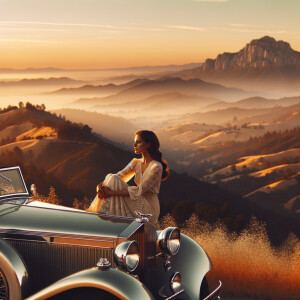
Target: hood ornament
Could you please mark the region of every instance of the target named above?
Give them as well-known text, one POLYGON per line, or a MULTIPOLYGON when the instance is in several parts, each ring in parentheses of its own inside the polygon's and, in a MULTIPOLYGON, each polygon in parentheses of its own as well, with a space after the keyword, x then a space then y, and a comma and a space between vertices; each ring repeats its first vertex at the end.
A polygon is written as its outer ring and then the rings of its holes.
POLYGON ((141 223, 145 223, 149 222, 148 216, 149 217, 153 216, 151 215, 153 214, 144 214, 140 212, 136 212, 138 211, 135 212, 138 217, 134 220, 137 222, 141 223))
POLYGON ((111 265, 111 263, 106 259, 108 258, 100 258, 97 264, 99 270, 106 270, 110 269, 111 265))
POLYGON ((30 189, 30 190, 32 194, 32 196, 37 196, 37 189, 35 184, 31 184, 30 189))

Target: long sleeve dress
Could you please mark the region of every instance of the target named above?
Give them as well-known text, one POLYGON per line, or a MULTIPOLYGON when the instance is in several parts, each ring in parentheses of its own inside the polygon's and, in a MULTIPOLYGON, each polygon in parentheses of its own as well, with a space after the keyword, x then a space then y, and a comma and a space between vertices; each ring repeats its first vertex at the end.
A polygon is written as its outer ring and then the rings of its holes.
MULTIPOLYGON (((106 214, 133 217, 137 217, 136 212, 147 213, 152 215, 149 219, 153 224, 157 224, 160 211, 160 208, 158 196, 161 182, 163 168, 161 163, 155 160, 151 161, 143 173, 142 170, 142 159, 133 159, 124 169, 116 174, 108 174, 105 179, 103 184, 114 191, 128 189, 129 196, 111 196, 102 200, 98 212, 106 214), (126 183, 134 176, 135 176, 134 180, 137 186, 130 186, 126 183)), ((94 202, 97 201, 97 195, 91 206, 92 207, 94 202)))

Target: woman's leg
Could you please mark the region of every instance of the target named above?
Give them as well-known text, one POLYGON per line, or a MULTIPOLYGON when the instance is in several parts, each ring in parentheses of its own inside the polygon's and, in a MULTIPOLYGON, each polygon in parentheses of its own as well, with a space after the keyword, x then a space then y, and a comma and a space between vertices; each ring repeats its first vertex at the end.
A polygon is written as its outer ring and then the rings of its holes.
MULTIPOLYGON (((127 198, 123 196, 112 196, 107 198, 103 199, 99 209, 99 213, 100 212, 112 215, 125 216, 132 217, 134 216, 130 210, 125 200, 127 198)), ((121 177, 115 174, 108 174, 105 179, 103 183, 103 185, 108 187, 112 190, 114 191, 123 190, 128 188, 128 184, 121 179, 121 177)))
MULTIPOLYGON (((85 211, 91 212, 98 213, 102 202, 104 200, 105 204, 104 202, 103 209, 106 209, 104 210, 109 211, 109 202, 104 199, 100 198, 97 193, 94 199, 87 210, 85 211)), ((109 179, 112 177, 113 179, 114 174, 108 174, 105 179, 103 183, 104 186, 108 186, 113 190, 115 189, 110 185, 114 182, 113 181, 109 179), (110 183, 109 185, 107 184, 110 183)), ((125 181, 124 183, 126 184, 125 181)))

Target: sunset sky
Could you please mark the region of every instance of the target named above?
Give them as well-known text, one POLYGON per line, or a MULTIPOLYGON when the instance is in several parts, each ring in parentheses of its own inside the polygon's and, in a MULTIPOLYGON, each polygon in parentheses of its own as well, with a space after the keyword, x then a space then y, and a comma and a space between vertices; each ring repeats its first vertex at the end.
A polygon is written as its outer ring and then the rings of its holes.
POLYGON ((300 0, 0 0, 0 68, 54 67, 76 69, 106 68, 151 65, 181 64, 195 62, 202 62, 207 58, 215 58, 219 52, 236 52, 252 40, 267 35, 289 42, 294 50, 300 51, 300 25, 299 19, 300 0))

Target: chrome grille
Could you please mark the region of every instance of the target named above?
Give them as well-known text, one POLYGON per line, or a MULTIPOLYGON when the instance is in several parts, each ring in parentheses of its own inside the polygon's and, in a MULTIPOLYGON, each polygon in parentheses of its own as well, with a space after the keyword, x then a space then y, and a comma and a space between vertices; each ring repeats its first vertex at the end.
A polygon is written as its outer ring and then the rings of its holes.
POLYGON ((31 293, 39 290, 62 278, 74 273, 91 267, 95 267, 100 257, 106 257, 115 267, 113 260, 113 249, 109 248, 103 248, 86 246, 82 246, 63 244, 56 244, 44 242, 19 240, 15 239, 9 239, 8 241, 16 248, 25 262, 30 279, 31 293))
POLYGON ((156 259, 155 260, 156 250, 156 230, 154 226, 149 223, 147 223, 127 239, 132 240, 136 240, 138 243, 140 251, 140 262, 135 272, 139 277, 140 280, 145 283, 149 282, 148 278, 153 270, 155 269, 155 265, 156 259))

